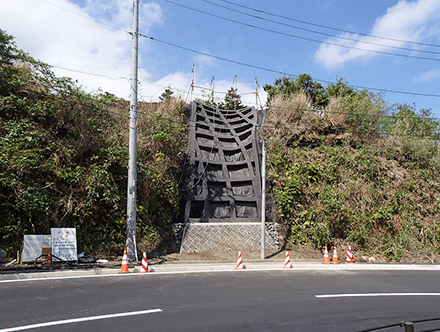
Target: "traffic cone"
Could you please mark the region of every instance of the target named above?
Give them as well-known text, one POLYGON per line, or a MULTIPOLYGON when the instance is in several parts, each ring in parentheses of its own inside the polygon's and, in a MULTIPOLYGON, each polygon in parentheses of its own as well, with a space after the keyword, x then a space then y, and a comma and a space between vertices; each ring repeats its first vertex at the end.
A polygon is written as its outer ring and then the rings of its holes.
POLYGON ((235 268, 236 269, 245 269, 244 265, 243 264, 242 256, 240 251, 239 250, 237 264, 235 268))
POLYGON ((285 259, 284 268, 293 268, 291 263, 290 258, 288 251, 286 251, 286 255, 285 259))
POLYGON ((330 263, 329 258, 327 246, 327 245, 326 243, 325 248, 324 255, 323 264, 328 264, 330 263))
POLYGON ((129 272, 127 258, 126 247, 124 247, 124 252, 122 262, 120 273, 127 273, 129 272))
POLYGON ((355 263, 351 249, 350 245, 349 247, 348 245, 347 256, 345 260, 346 263, 355 263))
POLYGON ((334 246, 333 255, 332 264, 339 264, 338 259, 336 245, 335 243, 334 246))
POLYGON ((142 273, 149 272, 148 268, 148 264, 146 254, 144 251, 143 256, 141 267, 139 273, 142 273))

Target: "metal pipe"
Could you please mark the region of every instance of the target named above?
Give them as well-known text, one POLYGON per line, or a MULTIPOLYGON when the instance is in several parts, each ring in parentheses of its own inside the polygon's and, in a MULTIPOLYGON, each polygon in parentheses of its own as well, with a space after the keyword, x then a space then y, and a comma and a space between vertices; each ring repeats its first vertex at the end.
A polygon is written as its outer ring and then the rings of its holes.
POLYGON ((263 139, 262 144, 262 155, 261 176, 262 185, 261 194, 262 195, 261 202, 261 259, 265 259, 265 193, 266 189, 265 180, 266 175, 265 172, 265 161, 266 157, 265 150, 265 142, 263 139))

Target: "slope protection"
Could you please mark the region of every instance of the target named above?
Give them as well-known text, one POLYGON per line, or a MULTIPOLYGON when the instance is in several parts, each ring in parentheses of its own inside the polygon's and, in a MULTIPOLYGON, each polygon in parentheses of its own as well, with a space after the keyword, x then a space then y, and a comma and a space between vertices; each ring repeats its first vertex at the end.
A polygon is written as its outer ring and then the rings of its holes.
POLYGON ((259 123, 257 111, 253 107, 237 110, 221 110, 193 101, 189 123, 190 154, 188 165, 185 170, 185 196, 184 219, 186 225, 182 242, 182 251, 196 251, 223 248, 258 249, 260 240, 261 202, 260 144, 257 138, 256 128, 259 123))

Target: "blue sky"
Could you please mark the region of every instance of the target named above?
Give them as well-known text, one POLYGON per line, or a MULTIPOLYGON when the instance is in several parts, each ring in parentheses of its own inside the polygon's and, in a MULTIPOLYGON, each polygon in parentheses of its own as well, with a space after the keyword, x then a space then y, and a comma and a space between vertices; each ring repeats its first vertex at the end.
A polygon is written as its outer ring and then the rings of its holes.
MULTIPOLYGON (((140 100, 155 101, 167 86, 187 98, 192 75, 192 68, 195 63, 195 84, 206 89, 194 89, 194 96, 199 98, 207 94, 214 76, 216 97, 221 99, 237 77, 238 90, 247 104, 255 103, 255 95, 249 93, 255 90, 255 76, 260 87, 271 84, 284 73, 288 75, 310 74, 314 79, 333 82, 342 77, 351 85, 384 90, 384 99, 391 103, 415 103, 418 109, 425 108, 432 109, 436 117, 440 116, 440 0, 399 1, 395 0, 370 1, 326 0, 291 1, 235 0, 141 0, 140 32, 155 39, 140 38, 140 100), (437 97, 385 92, 388 90, 433 95, 437 97), (205 56, 199 53, 209 54, 215 57, 205 56)), ((126 32, 131 31, 133 0, 5 0, 0 2, 0 28, 15 36, 17 45, 36 58, 55 66, 54 70, 58 75, 74 77, 87 91, 105 90, 128 99, 131 62, 131 36, 126 32)), ((261 100, 265 101, 265 93, 260 89, 261 100)))

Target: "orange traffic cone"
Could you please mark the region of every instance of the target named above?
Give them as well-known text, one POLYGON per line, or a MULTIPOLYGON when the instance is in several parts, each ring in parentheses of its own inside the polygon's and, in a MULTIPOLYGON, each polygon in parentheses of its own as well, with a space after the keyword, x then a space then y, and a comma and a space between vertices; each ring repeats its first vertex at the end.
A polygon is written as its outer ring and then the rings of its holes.
POLYGON ((244 265, 243 264, 242 256, 240 251, 239 250, 237 264, 235 268, 236 269, 245 269, 244 265))
POLYGON ((146 254, 144 251, 143 256, 141 267, 139 273, 142 273, 149 272, 148 268, 148 264, 146 254))
POLYGON ((126 247, 124 247, 124 252, 122 262, 120 273, 127 273, 129 272, 127 258, 126 247))
POLYGON ((288 251, 286 251, 286 255, 285 259, 284 268, 293 268, 291 263, 290 258, 288 251))
POLYGON ((351 249, 350 245, 349 247, 348 245, 347 256, 345 260, 346 263, 355 263, 351 249))
POLYGON ((332 264, 339 264, 338 259, 336 245, 335 243, 334 246, 333 255, 332 264))
POLYGON ((326 243, 325 248, 324 255, 323 264, 328 264, 330 263, 329 258, 327 246, 327 245, 326 243))

